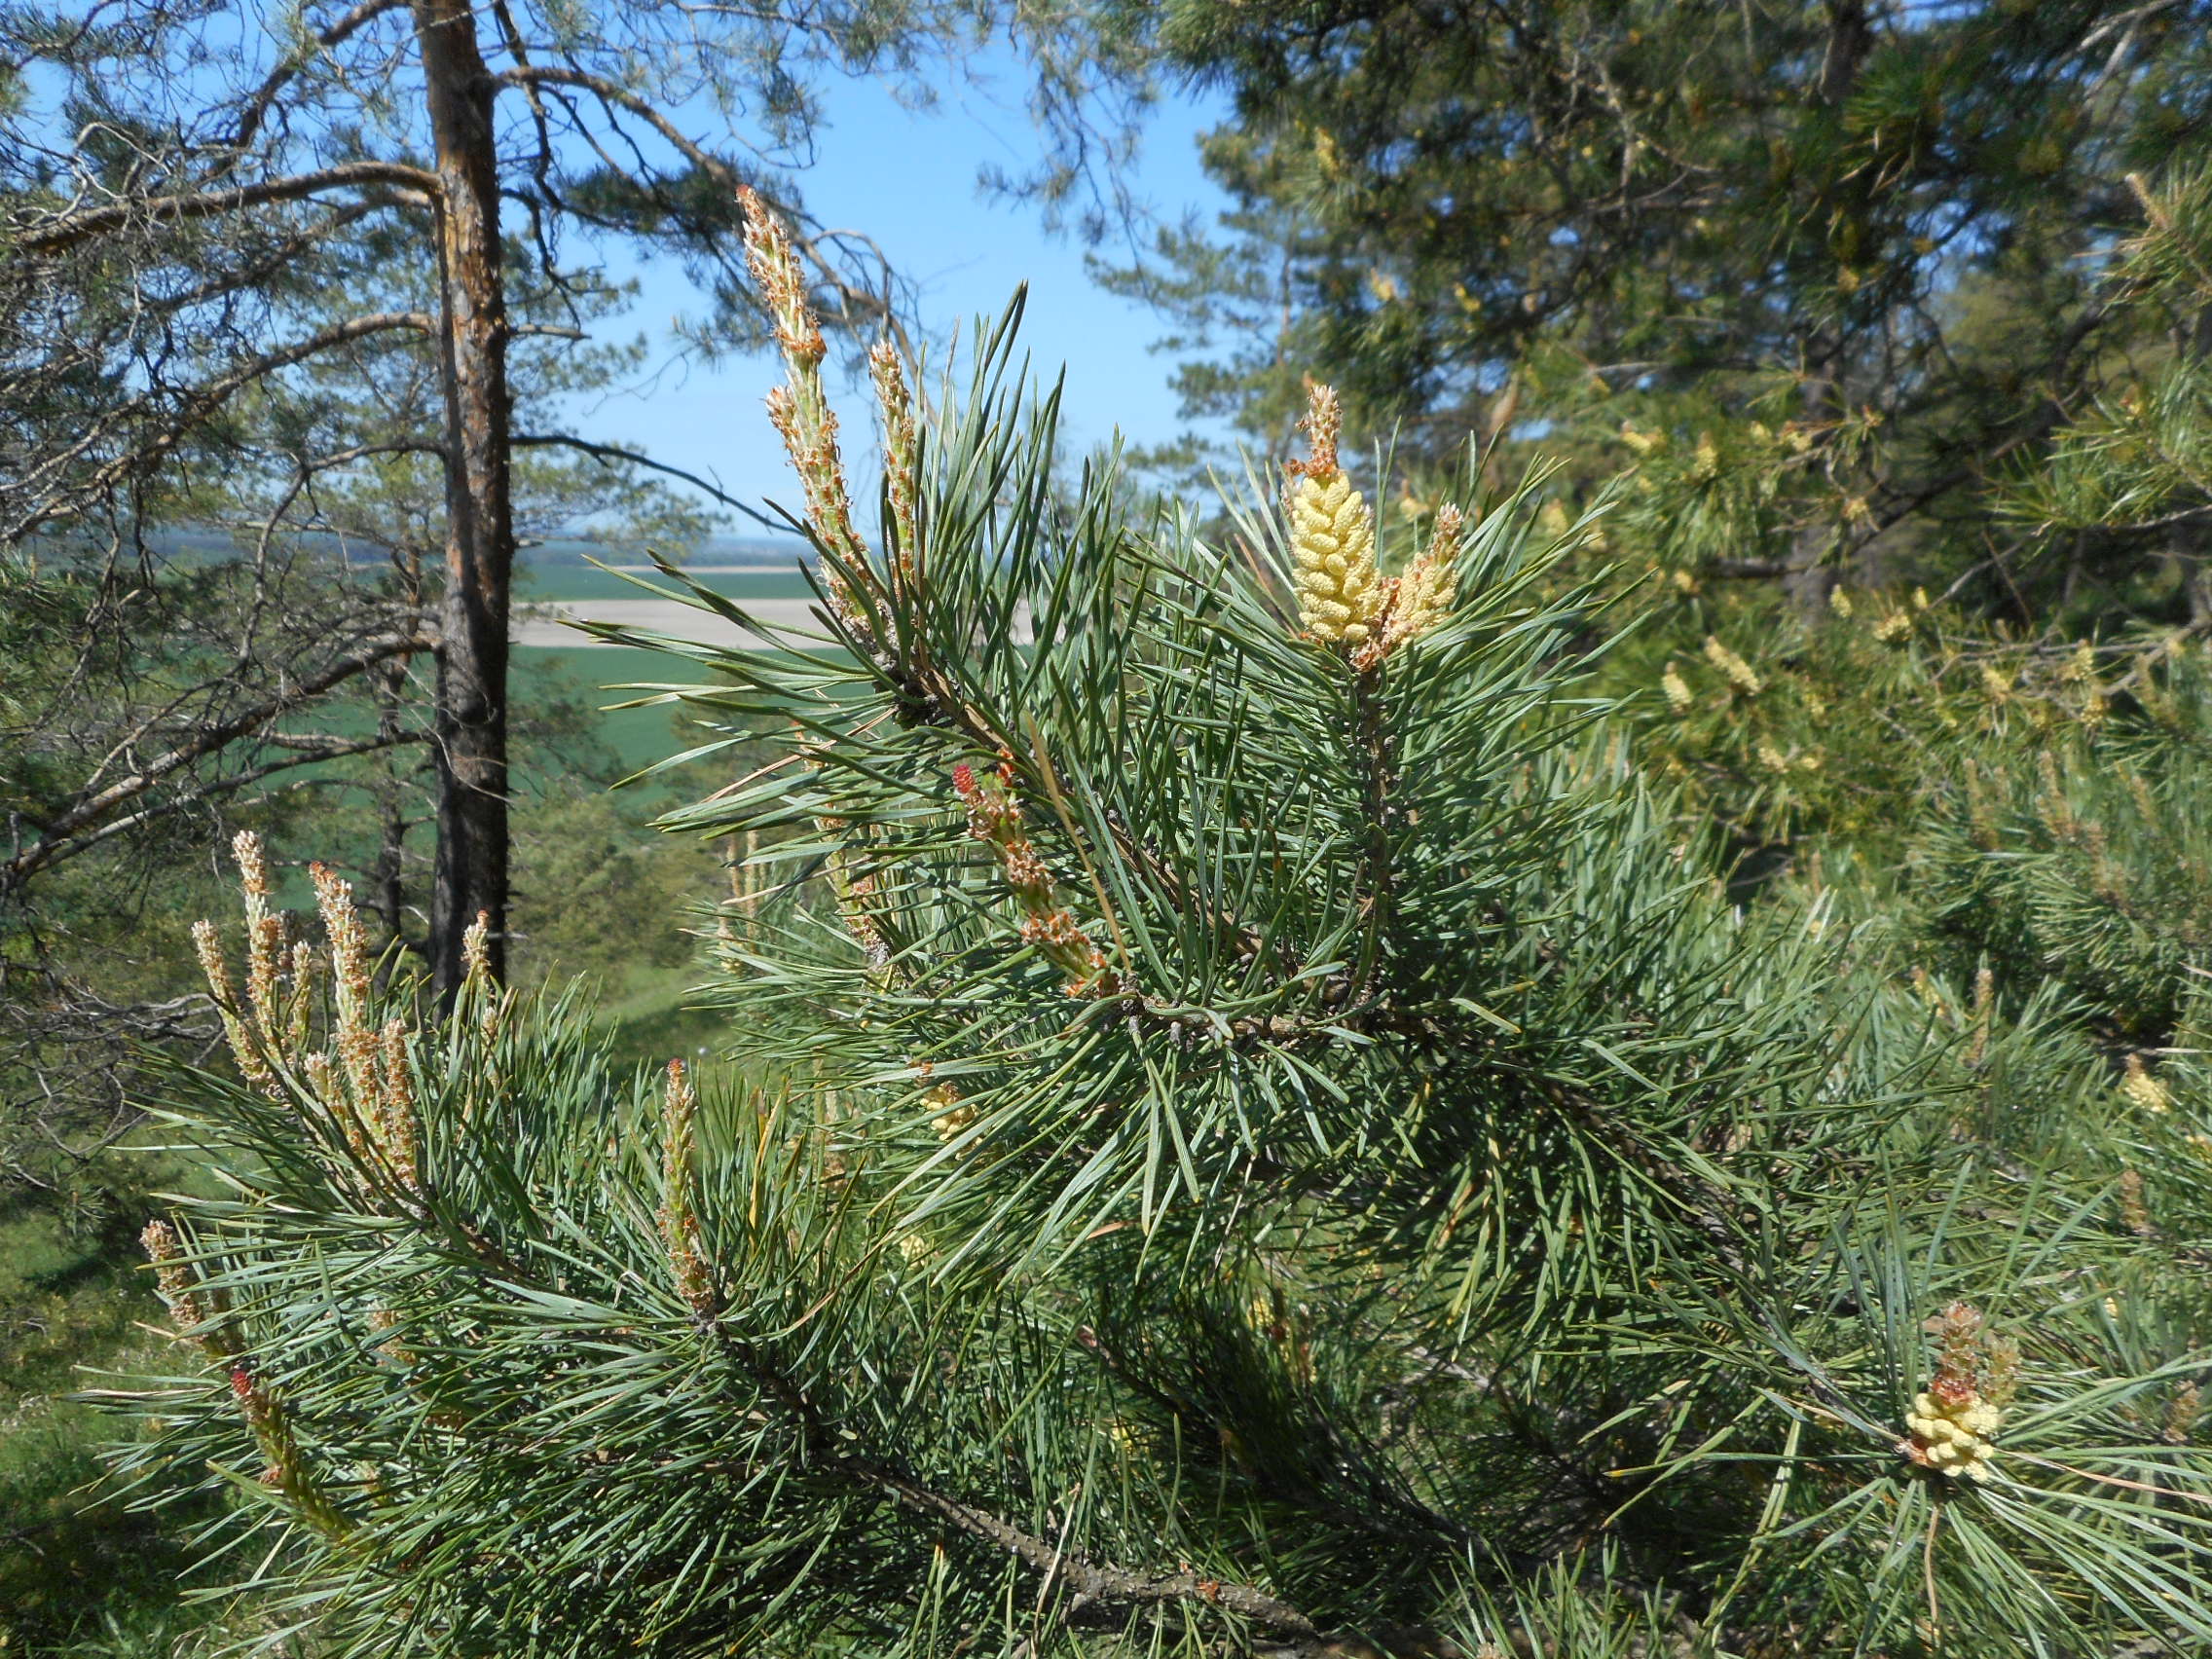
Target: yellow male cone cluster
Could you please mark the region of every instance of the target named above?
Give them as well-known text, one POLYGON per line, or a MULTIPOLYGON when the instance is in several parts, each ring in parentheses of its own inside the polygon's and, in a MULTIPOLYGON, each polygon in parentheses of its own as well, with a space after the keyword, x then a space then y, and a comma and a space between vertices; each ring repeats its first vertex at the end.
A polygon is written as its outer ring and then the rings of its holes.
POLYGON ((1979 1481, 1987 1479, 1995 1450, 1993 1437, 2003 1419, 2003 1411, 1972 1393, 1959 1400, 1924 1390, 1916 1395, 1904 1418, 1916 1462, 1949 1478, 1979 1481))
POLYGON ((1737 690, 1747 696, 1757 696, 1763 688, 1763 682, 1747 660, 1723 644, 1714 636, 1709 635, 1705 641, 1704 653, 1708 659, 1737 690))
POLYGON ((1465 517, 1456 506, 1447 503, 1437 509, 1431 543, 1418 555, 1388 594, 1382 640, 1387 646, 1426 631, 1444 618, 1456 601, 1457 576, 1456 561, 1465 517))
POLYGON ((2123 1074, 2119 1087, 2123 1096, 2139 1109, 2154 1114, 2163 1114, 2170 1109, 2171 1095, 2164 1084, 2150 1072, 2140 1053, 2130 1053, 2126 1058, 2123 1074))
POLYGON ((1291 480, 1286 497, 1301 624, 1310 637, 1326 643, 1365 644, 1382 611, 1384 592, 1376 563, 1374 520, 1364 498, 1352 487, 1338 462, 1337 442, 1342 423, 1341 405, 1332 387, 1311 387, 1309 413, 1302 424, 1309 439, 1311 459, 1290 463, 1291 480))
POLYGON ((1989 1331, 1979 1310, 1968 1303, 1954 1302, 1922 1324, 1936 1346, 1936 1365, 1924 1389, 1915 1394, 1903 1417, 1908 1438, 1899 1448, 1911 1462, 1951 1480, 1984 1481, 1989 1477, 1996 1449, 1995 1438, 2016 1390, 2021 1356, 2016 1342, 1989 1331))
POLYGON ((1309 639, 1350 648, 1354 665, 1364 672, 1374 667, 1398 645, 1434 627, 1450 612, 1456 596, 1456 560, 1466 516, 1450 503, 1435 508, 1432 539, 1397 579, 1382 577, 1377 566, 1375 518, 1362 495, 1351 487, 1337 459, 1342 409, 1333 387, 1316 384, 1309 388, 1309 413, 1301 424, 1309 439, 1310 459, 1290 462, 1285 500, 1301 626, 1309 639))

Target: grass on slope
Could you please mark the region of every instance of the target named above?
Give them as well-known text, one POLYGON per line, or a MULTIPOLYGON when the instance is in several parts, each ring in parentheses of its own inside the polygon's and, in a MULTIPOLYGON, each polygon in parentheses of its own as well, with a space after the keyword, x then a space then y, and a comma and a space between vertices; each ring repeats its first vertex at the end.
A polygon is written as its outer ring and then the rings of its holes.
MULTIPOLYGON (((712 739, 714 734, 696 726, 696 717, 669 704, 628 708, 611 707, 651 693, 613 688, 629 684, 693 683, 701 678, 681 660, 645 649, 616 646, 515 646, 512 651, 516 706, 526 708, 534 698, 567 695, 600 711, 596 733, 611 747, 630 770, 635 771, 712 739)), ((701 793, 727 780, 696 765, 644 782, 673 801, 701 793)))

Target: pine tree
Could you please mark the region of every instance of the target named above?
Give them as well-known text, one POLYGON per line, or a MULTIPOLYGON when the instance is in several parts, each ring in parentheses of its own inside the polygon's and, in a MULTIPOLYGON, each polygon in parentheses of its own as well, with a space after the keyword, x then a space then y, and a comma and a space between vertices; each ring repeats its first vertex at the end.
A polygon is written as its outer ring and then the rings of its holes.
POLYGON ((350 893, 321 881, 322 944, 292 938, 247 841, 244 966, 210 927, 201 948, 230 1023, 239 1076, 180 1078, 173 1119, 228 1182, 147 1230, 179 1342, 177 1376, 135 1396, 160 1428, 130 1462, 151 1496, 218 1477, 239 1493, 222 1540, 271 1620, 305 1619, 340 1653, 1058 1652, 2087 1655, 2212 1641, 2212 1460, 2192 1441, 2204 1350, 2206 1178, 2194 1172, 2177 1070, 2154 1158, 2109 1101, 2102 1056, 2046 1005, 1882 971, 1880 940, 1824 911, 1733 904, 1674 798, 1640 784, 1579 653, 1595 590, 1553 579, 1591 524, 1543 530, 1544 480, 1461 497, 1406 546, 1339 456, 1335 396, 1313 388, 1305 460, 1235 508, 1218 543, 1171 509, 1140 517, 1109 460, 1054 481, 1055 389, 1031 386, 1006 320, 922 414, 896 353, 876 353, 886 474, 877 534, 858 528, 819 374, 824 347, 781 229, 754 204, 750 249, 792 372, 770 405, 793 456, 820 568, 818 629, 759 650, 663 645, 701 678, 663 694, 773 759, 673 820, 750 848, 745 893, 719 921, 735 1073, 620 1076, 573 1004, 500 990, 477 963, 449 1013, 378 987, 350 893))
POLYGON ((1301 365, 1332 365, 1358 431, 1389 433, 1433 461, 1472 431, 1523 439, 1603 475, 1629 465, 1671 498, 1652 550, 1706 576, 1787 579, 1802 604, 1831 584, 1968 580, 1965 600, 1988 613, 2158 604, 2138 538, 2093 532, 2060 543, 2025 535, 1994 500, 2086 406, 2119 400, 2164 321, 2115 298, 2098 280, 2135 208, 2126 175, 2205 154, 2205 9, 2099 0, 1918 8, 1825 0, 1732 7, 1506 0, 1489 4, 1093 0, 1082 12, 1123 56, 1217 93, 1233 113, 1202 139, 1202 161, 1233 205, 1215 223, 1166 232, 1119 279, 1172 319, 1186 409, 1273 439, 1301 365))

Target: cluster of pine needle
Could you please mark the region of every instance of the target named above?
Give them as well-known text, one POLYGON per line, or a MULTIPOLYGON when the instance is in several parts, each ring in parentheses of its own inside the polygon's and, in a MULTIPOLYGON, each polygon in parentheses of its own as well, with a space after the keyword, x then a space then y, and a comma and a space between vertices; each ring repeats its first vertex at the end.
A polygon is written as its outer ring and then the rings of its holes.
MULTIPOLYGON (((2200 786, 2212 693, 2186 653, 2144 669, 2169 724, 2128 703, 2084 738, 2089 684, 2056 656, 1942 659, 1940 602, 1814 622, 1815 646, 1907 666, 2016 735, 1936 789, 1916 853, 1947 895, 1900 924, 1836 872, 1790 871, 1748 902, 1699 816, 1749 822, 1745 779, 1819 808, 1814 675, 1713 630, 1625 701, 1602 690, 1597 583, 1567 576, 1604 520, 1548 512, 1544 478, 1489 496, 1470 479, 1418 545, 1379 525, 1335 454, 1330 399, 1315 392, 1313 455, 1205 528, 1139 498, 1109 461, 1058 474, 1054 395, 1016 368, 1012 314, 920 408, 896 359, 877 365, 890 451, 877 537, 859 533, 790 245, 756 204, 752 250, 792 361, 777 416, 801 472, 823 600, 815 626, 747 649, 663 642, 713 747, 773 757, 669 823, 747 848, 747 880, 713 931, 734 1063, 695 1078, 617 1072, 575 1000, 516 998, 477 974, 444 1011, 357 961, 336 885, 322 893, 333 968, 255 895, 242 995, 210 946, 240 1069, 180 1084, 172 1123, 225 1176, 148 1235, 180 1334, 175 1377, 124 1392, 156 1420, 129 1467, 151 1502, 224 1481, 238 1493, 208 1547, 270 1620, 356 1654, 1273 1655, 2101 1655, 2212 1643, 2212 1458, 2194 1428, 2211 1332, 2212 1171, 2198 1046, 2201 934, 2157 896, 2206 879, 2200 786), (2196 756, 2092 765, 2085 743, 2196 756)), ((772 636, 738 605, 669 571, 670 590, 772 636)))

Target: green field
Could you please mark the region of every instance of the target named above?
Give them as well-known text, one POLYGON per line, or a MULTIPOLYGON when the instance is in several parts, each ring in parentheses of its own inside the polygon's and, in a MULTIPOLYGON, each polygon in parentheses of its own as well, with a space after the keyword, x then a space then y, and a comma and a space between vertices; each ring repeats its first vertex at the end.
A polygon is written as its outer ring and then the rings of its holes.
MULTIPOLYGON (((599 711, 594 733, 628 769, 638 770, 713 738, 691 722, 697 718, 675 706, 610 707, 649 693, 614 688, 626 682, 689 682, 694 677, 683 661, 630 647, 516 647, 513 653, 513 687, 518 713, 526 715, 534 701, 560 697, 599 711)), ((724 1036, 725 1015, 689 1009, 691 991, 707 973, 697 962, 637 961, 606 962, 596 949, 579 959, 559 956, 566 968, 580 969, 594 986, 591 1000, 623 1060, 657 1064, 679 1054, 697 1060, 711 1055, 724 1036)), ((731 778, 733 760, 709 758, 631 783, 615 792, 617 809, 643 846, 634 849, 640 879, 654 879, 645 872, 679 866, 692 873, 676 877, 682 893, 652 888, 659 902, 635 921, 642 930, 664 931, 682 924, 681 904, 714 897, 720 887, 719 853, 690 837, 661 838, 645 826, 657 813, 698 799, 731 778)))
MULTIPOLYGON (((529 570, 517 583, 517 600, 522 603, 577 602, 615 599, 650 599, 654 592, 617 571, 585 565, 558 565, 529 570)), ((812 590, 796 565, 790 567, 700 571, 696 579, 713 591, 737 600, 811 598, 812 590)), ((657 572, 638 572, 658 587, 673 588, 681 585, 657 572)))
MULTIPOLYGON (((598 731, 630 767, 640 769, 709 738, 686 723, 694 718, 665 703, 631 708, 610 707, 651 694, 647 691, 613 689, 626 684, 692 683, 700 678, 683 661, 648 650, 618 646, 580 646, 574 649, 517 645, 511 651, 517 706, 526 710, 534 699, 559 695, 582 700, 601 712, 598 731)), ((663 781, 648 781, 649 786, 677 795, 688 794, 693 779, 673 773, 663 781)))
MULTIPOLYGON (((610 747, 630 770, 644 767, 705 740, 689 723, 692 717, 668 704, 622 708, 613 706, 650 695, 650 691, 614 689, 625 684, 686 684, 704 682, 706 675, 684 660, 642 648, 581 645, 574 647, 525 645, 511 646, 512 697, 516 714, 524 720, 552 698, 565 698, 592 712, 590 733, 610 747)), ((327 718, 328 728, 339 735, 355 736, 373 730, 374 711, 361 707, 340 708, 327 718)))

